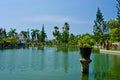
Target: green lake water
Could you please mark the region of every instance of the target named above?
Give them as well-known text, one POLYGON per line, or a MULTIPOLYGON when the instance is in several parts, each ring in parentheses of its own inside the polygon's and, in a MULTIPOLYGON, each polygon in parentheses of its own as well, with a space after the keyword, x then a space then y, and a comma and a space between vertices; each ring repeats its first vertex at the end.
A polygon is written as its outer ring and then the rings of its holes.
POLYGON ((91 56, 92 61, 89 66, 89 74, 82 74, 81 69, 81 65, 80 61, 79 61, 81 57, 79 53, 79 51, 75 50, 76 51, 72 50, 63 48, 64 49, 59 49, 51 47, 45 47, 44 50, 38 50, 37 48, 21 49, 16 49, 0 50, 0 80, 120 80, 120 55, 105 54, 97 53, 92 53, 91 56))

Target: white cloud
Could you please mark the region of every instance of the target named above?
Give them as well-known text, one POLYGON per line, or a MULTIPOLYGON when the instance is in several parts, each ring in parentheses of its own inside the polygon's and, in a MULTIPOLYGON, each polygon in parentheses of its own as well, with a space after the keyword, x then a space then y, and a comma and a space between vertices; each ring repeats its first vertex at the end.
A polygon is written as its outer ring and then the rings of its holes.
POLYGON ((41 22, 45 23, 43 22, 56 23, 61 23, 68 22, 72 24, 80 24, 78 25, 83 24, 91 24, 91 21, 85 20, 79 20, 74 18, 62 16, 58 16, 48 15, 42 15, 38 16, 33 16, 27 17, 20 19, 20 21, 25 22, 41 22))
POLYGON ((60 16, 52 16, 46 15, 42 15, 40 16, 35 16, 24 18, 21 19, 21 21, 28 22, 55 22, 60 23, 65 22, 70 20, 71 19, 66 17, 60 16))

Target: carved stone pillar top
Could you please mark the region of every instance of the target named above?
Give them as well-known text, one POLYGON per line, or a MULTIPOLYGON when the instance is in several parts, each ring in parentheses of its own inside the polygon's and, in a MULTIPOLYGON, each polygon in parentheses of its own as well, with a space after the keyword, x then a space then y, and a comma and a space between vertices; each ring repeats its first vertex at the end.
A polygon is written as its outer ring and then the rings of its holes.
POLYGON ((81 71, 84 73, 88 73, 89 71, 89 65, 92 60, 88 59, 87 60, 85 59, 80 59, 81 65, 82 63, 81 71))
POLYGON ((90 59, 87 60, 82 58, 81 60, 80 58, 80 62, 83 64, 88 64, 93 61, 90 59))

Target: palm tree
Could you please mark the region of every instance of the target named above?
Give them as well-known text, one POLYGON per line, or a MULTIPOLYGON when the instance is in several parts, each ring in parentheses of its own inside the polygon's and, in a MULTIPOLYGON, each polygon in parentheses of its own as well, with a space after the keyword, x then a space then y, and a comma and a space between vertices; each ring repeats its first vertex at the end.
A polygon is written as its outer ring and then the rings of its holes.
POLYGON ((31 31, 32 41, 37 40, 38 40, 39 36, 39 30, 37 29, 31 29, 32 33, 31 31))
POLYGON ((66 22, 65 22, 63 27, 63 31, 68 31, 69 33, 69 24, 66 22))
POLYGON ((56 25, 54 28, 53 36, 56 37, 58 36, 59 30, 58 32, 59 29, 56 25))
POLYGON ((53 36, 57 39, 55 40, 60 41, 61 37, 60 39, 61 36, 59 30, 60 29, 56 26, 54 27, 53 36))
POLYGON ((10 28, 11 30, 8 32, 8 36, 11 38, 13 38, 17 36, 17 34, 16 29, 10 28))
POLYGON ((26 40, 28 37, 28 32, 26 31, 22 31, 19 33, 22 33, 26 40))
POLYGON ((2 28, 0 28, 0 39, 6 38, 7 37, 6 32, 6 30, 2 28))
POLYGON ((7 36, 6 29, 4 29, 3 32, 3 38, 6 38, 7 36))

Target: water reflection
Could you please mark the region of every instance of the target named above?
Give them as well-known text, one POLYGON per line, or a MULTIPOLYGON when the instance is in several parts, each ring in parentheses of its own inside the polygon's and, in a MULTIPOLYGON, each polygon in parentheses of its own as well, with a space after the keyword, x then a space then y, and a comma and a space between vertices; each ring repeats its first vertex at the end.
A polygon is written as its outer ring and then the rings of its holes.
POLYGON ((65 46, 61 47, 57 47, 56 50, 57 52, 61 51, 65 53, 68 53, 68 50, 69 48, 65 46))
POLYGON ((64 69, 65 73, 69 72, 68 71, 68 65, 69 67, 68 57, 69 59, 68 54, 68 49, 70 48, 63 46, 65 47, 58 47, 57 46, 56 51, 54 55, 56 56, 54 58, 56 59, 54 60, 55 62, 54 66, 55 64, 55 70, 57 68, 59 63, 59 62, 57 61, 62 59, 62 66, 64 69), (59 53, 60 52, 62 51, 62 56, 61 57, 58 55, 59 53), (60 58, 59 59, 59 57, 60 57, 60 58), (58 53, 57 53, 57 52, 58 52, 58 53))
MULTIPOLYGON (((120 60, 120 56, 116 55, 100 54, 92 54, 91 59, 92 59, 92 63, 90 63, 89 70, 89 74, 82 74, 80 68, 81 65, 79 61, 80 58, 79 51, 70 51, 69 48, 64 48, 66 47, 60 48, 50 48, 44 47, 44 50, 39 50, 36 48, 22 49, 4 50, 0 51, 0 77, 6 73, 6 74, 11 73, 15 75, 16 77, 16 74, 26 74, 26 77, 34 77, 31 75, 36 75, 36 73, 38 77, 46 77, 46 75, 54 78, 55 76, 59 77, 63 77, 59 79, 69 80, 73 80, 75 77, 75 80, 111 80, 120 79, 119 75, 120 73, 120 66, 119 62, 120 60), (32 74, 29 74, 30 73, 32 74)), ((9 78, 7 79, 9 80, 9 78)))
POLYGON ((68 52, 64 53, 63 54, 63 63, 64 71, 67 72, 68 72, 68 67, 69 65, 68 60, 69 56, 68 58, 68 52))
POLYGON ((119 68, 120 66, 119 62, 118 62, 120 58, 120 56, 115 55, 101 54, 102 55, 96 54, 93 59, 94 63, 93 61, 93 69, 94 79, 98 79, 102 80, 103 79, 108 80, 108 79, 112 80, 116 77, 118 77, 119 80, 120 78, 118 75, 119 73, 120 75, 120 72, 117 70, 120 70, 119 68))
POLYGON ((45 57, 44 50, 39 51, 37 50, 32 50, 31 53, 32 51, 31 55, 31 59, 30 57, 31 61, 31 66, 33 70, 37 70, 42 71, 44 68, 44 59, 45 59, 44 55, 45 57))
POLYGON ((59 61, 59 57, 58 53, 54 53, 54 69, 57 70, 59 66, 59 63, 58 65, 59 61))
POLYGON ((53 53, 42 50, 38 50, 35 48, 29 48, 30 49, 13 50, 15 51, 11 50, 5 50, 5 52, 0 52, 0 69, 1 71, 5 70, 14 71, 20 71, 22 72, 27 71, 31 69, 35 71, 43 71, 49 68, 54 69, 52 70, 56 70, 62 67, 63 67, 64 71, 67 72, 68 70, 69 65, 68 60, 68 49, 66 50, 67 49, 62 50, 65 52, 63 53, 59 52, 57 53, 56 49, 54 53, 53 53))
POLYGON ((89 80, 89 74, 82 73, 81 79, 79 80, 89 80))

